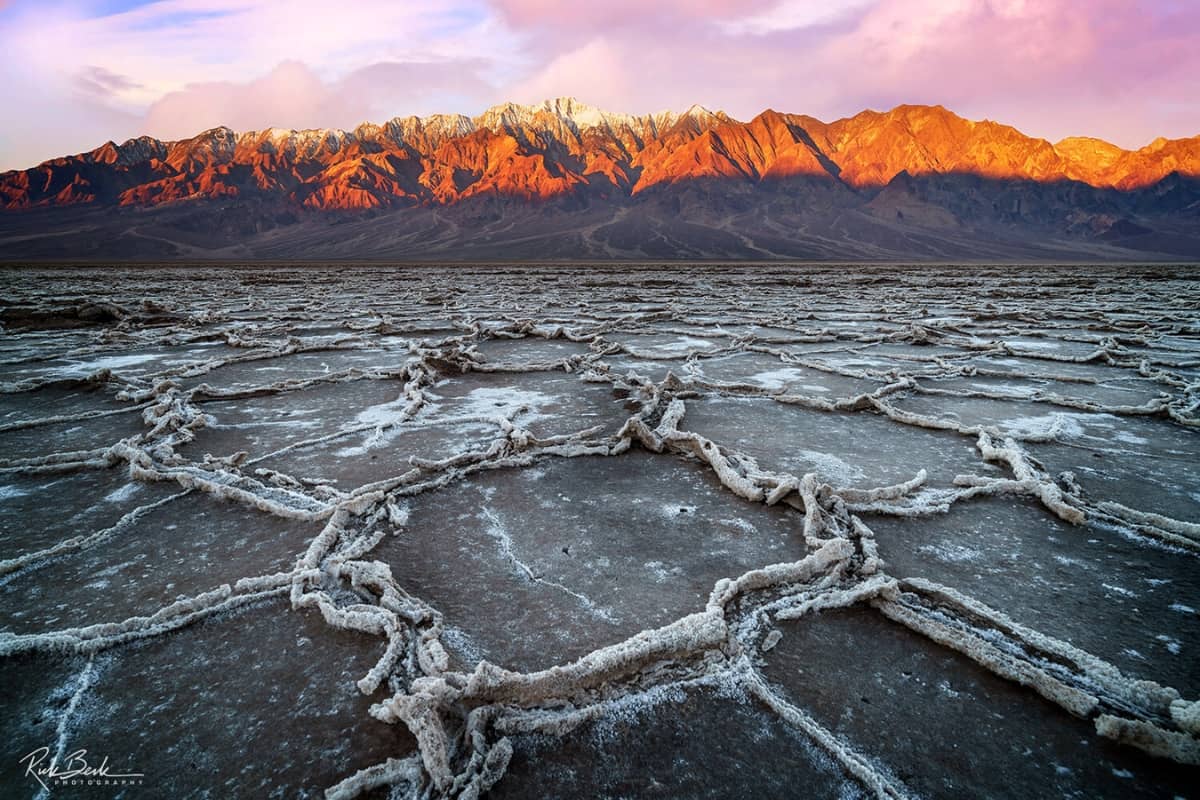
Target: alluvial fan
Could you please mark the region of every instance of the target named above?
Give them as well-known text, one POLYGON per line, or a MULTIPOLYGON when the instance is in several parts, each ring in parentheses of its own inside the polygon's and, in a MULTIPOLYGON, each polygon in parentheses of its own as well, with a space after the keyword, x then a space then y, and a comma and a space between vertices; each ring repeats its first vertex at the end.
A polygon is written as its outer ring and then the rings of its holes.
POLYGON ((23 268, 0 272, 0 515, 1 796, 415 797, 754 797, 1165 796, 1192 793, 1200 781, 1200 284, 1193 267, 550 266, 23 268))

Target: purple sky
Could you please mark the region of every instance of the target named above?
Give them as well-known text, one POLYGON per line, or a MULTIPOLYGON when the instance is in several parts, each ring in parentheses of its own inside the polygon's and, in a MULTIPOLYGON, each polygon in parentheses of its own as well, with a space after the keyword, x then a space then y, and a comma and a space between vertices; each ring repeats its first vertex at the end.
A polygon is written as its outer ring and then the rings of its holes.
POLYGON ((0 131, 0 169, 16 168, 144 133, 177 139, 223 123, 238 130, 270 127, 352 127, 362 121, 444 111, 472 114, 503 100, 530 103, 565 94, 612 111, 681 110, 696 102, 746 120, 767 107, 833 120, 867 108, 886 109, 900 103, 939 103, 967 117, 997 119, 1053 141, 1068 135, 1094 135, 1133 149, 1161 135, 1172 139, 1200 133, 1200 0, 684 0, 568 2, 545 0, 29 0, 0 0, 0 79, 6 112, 0 131))

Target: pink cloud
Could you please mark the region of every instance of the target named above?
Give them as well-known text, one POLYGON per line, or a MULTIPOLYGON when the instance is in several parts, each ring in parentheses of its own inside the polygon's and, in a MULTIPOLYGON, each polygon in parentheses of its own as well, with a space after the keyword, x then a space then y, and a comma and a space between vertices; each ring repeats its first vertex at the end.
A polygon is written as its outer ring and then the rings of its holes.
POLYGON ((292 61, 281 64, 265 76, 242 84, 224 81, 191 84, 178 91, 168 93, 149 108, 144 125, 146 132, 160 138, 174 139, 189 136, 200 130, 223 124, 239 130, 263 127, 315 127, 322 121, 344 117, 347 101, 337 96, 304 64, 292 61))
POLYGON ((626 69, 626 62, 621 48, 602 38, 590 41, 578 49, 571 50, 553 58, 545 67, 529 79, 513 87, 511 91, 512 99, 518 102, 532 104, 548 98, 577 95, 590 104, 614 111, 638 110, 629 107, 631 99, 639 94, 635 77, 626 69))
POLYGON ((1163 0, 829 0, 818 5, 805 0, 620 0, 591 4, 542 0, 360 0, 357 14, 331 14, 320 0, 161 0, 115 16, 81 17, 73 2, 9 3, 0 44, 12 58, 0 59, 0 82, 9 88, 14 123, 0 133, 0 157, 9 168, 145 132, 174 139, 223 123, 235 128, 352 126, 401 114, 445 111, 473 113, 499 101, 533 102, 568 94, 615 111, 680 110, 696 102, 747 118, 768 107, 830 119, 904 103, 940 103, 968 117, 997 119, 1051 140, 1075 134, 1095 135, 1132 148, 1158 136, 1179 137, 1200 134, 1200 106, 1193 97, 1200 72, 1200 3, 1163 0))
MULTIPOLYGON (((821 67, 837 71, 833 85, 839 93, 876 106, 904 102, 939 102, 969 116, 990 116, 1051 138, 1072 134, 1108 136, 1127 146, 1139 145, 1163 130, 1157 105, 1185 102, 1200 71, 1200 49, 1195 46, 1200 27, 1200 7, 1168 5, 1127 0, 1096 0, 1085 5, 1067 0, 960 0, 956 2, 883 0, 865 14, 854 29, 828 41, 819 52, 821 67)), ((1191 120, 1171 132, 1177 135, 1200 134, 1200 111, 1193 102, 1191 120)))
POLYGON ((98 66, 91 66, 77 73, 75 80, 76 87, 81 93, 95 97, 106 98, 111 97, 121 92, 141 88, 140 84, 125 76, 98 66))
MULTIPOLYGON (((623 109, 642 111, 701 102, 746 118, 768 107, 833 119, 870 107, 881 109, 904 103, 940 103, 969 117, 998 119, 1049 139, 1078 134, 1107 137, 1126 147, 1140 146, 1159 134, 1179 137, 1200 134, 1200 106, 1191 99, 1200 69, 1200 5, 1110 0, 1081 3, 1060 0, 877 0, 864 7, 847 4, 842 17, 799 27, 771 23, 772 14, 786 23, 785 2, 759 13, 754 25, 725 25, 723 34, 712 26, 683 28, 674 34, 652 26, 628 28, 623 18, 606 25, 603 16, 588 28, 592 35, 563 51, 554 40, 543 45, 545 65, 518 85, 522 98, 536 89, 575 94, 588 101, 626 91, 623 109)), ((503 0, 528 11, 533 0, 503 0)))
POLYGON ((299 128, 336 127, 351 128, 364 121, 378 121, 418 110, 434 111, 438 100, 449 95, 474 96, 479 103, 491 88, 474 74, 480 65, 470 62, 436 64, 379 62, 359 69, 338 80, 327 83, 303 62, 290 61, 280 64, 264 76, 244 83, 224 81, 192 84, 162 97, 148 109, 143 126, 149 135, 171 139, 187 137, 208 128, 224 125, 239 131, 272 127, 299 128))
POLYGON ((508 22, 519 27, 548 27, 569 28, 576 31, 595 33, 602 29, 640 27, 653 20, 671 19, 677 22, 689 22, 726 19, 743 16, 776 4, 774 0, 660 0, 651 4, 640 0, 612 0, 602 3, 561 2, 557 0, 495 0, 492 4, 508 22))

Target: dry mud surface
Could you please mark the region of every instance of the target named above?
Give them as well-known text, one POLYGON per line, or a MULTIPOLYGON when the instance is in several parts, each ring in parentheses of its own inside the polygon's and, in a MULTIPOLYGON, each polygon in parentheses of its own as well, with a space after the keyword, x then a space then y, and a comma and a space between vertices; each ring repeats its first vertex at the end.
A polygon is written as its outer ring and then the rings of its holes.
POLYGON ((0 694, 0 796, 109 797, 1189 797, 1200 782, 1200 285, 1187 267, 544 267, 15 269, 0 273, 0 694), (38 785, 26 755, 41 748, 41 765, 86 749, 88 764, 141 777, 38 785))

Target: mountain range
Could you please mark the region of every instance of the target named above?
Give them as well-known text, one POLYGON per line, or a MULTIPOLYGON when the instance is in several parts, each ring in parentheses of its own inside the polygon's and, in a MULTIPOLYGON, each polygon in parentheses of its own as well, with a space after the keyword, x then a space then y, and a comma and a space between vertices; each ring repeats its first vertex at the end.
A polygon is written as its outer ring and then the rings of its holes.
POLYGON ((269 130, 238 133, 222 126, 174 143, 142 137, 0 175, 0 259, 410 259, 414 260, 569 259, 1107 260, 1200 259, 1200 138, 1156 141, 1131 151, 1094 138, 1068 138, 1053 144, 997 122, 967 120, 939 106, 900 106, 886 112, 867 111, 833 122, 768 110, 746 122, 695 105, 681 114, 612 114, 565 97, 534 106, 502 104, 474 118, 458 115, 395 118, 382 125, 365 123, 352 130, 269 130))

